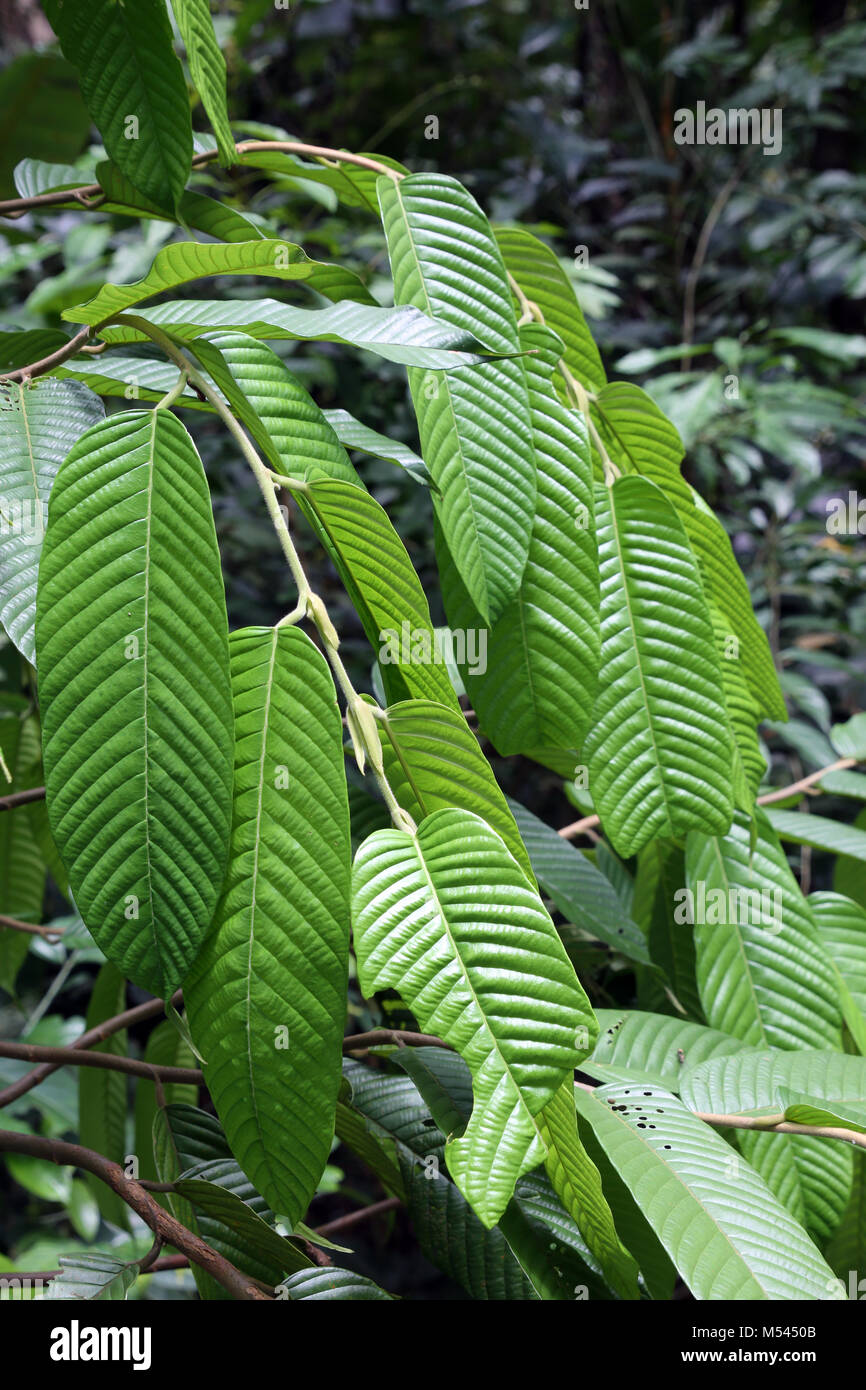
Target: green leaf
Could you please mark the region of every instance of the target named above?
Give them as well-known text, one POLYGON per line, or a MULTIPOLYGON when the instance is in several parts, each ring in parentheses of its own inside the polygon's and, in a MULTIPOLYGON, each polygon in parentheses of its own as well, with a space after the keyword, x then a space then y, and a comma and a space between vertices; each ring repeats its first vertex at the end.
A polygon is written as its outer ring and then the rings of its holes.
POLYGON ((193 347, 197 357, 274 469, 290 476, 303 478, 323 472, 354 484, 359 482, 344 450, 316 404, 301 383, 269 347, 244 334, 214 334, 197 338, 193 347))
POLYGON ((826 1258, 838 1275, 843 1279, 845 1292, 850 1297, 861 1297, 866 1290, 866 1279, 860 1276, 866 1251, 866 1165, 861 1161, 854 1164, 853 1183, 849 1202, 837 1231, 826 1250, 826 1258))
MULTIPOLYGON (((834 862, 832 887, 836 891, 850 898, 866 909, 866 860, 846 855, 839 855, 834 862)), ((852 828, 866 832, 866 806, 860 810, 852 828)))
POLYGON ((289 1301, 309 1301, 313 1300, 334 1301, 394 1301, 393 1297, 368 1278, 355 1272, 330 1266, 325 1268, 298 1271, 280 1284, 277 1290, 277 1298, 289 1301))
MULTIPOLYGON (((84 356, 73 358, 54 370, 53 377, 83 382, 94 392, 101 396, 114 396, 136 401, 141 400, 159 401, 178 381, 178 368, 164 358, 158 359, 137 355, 112 352, 94 357, 84 356)), ((211 405, 197 397, 188 386, 175 405, 202 411, 212 411, 211 405)))
POLYGON ((839 893, 824 891, 810 894, 807 901, 812 912, 820 940, 837 973, 837 983, 844 1021, 859 1052, 866 1057, 866 910, 859 904, 839 893))
MULTIPOLYGON (((24 806, 0 813, 0 914, 37 924, 41 921, 46 882, 46 863, 33 823, 24 806)), ((21 698, 3 694, 0 698, 0 752, 13 781, 9 785, 0 773, 1 794, 13 793, 40 785, 41 780, 39 727, 35 718, 27 716, 27 702, 21 698)), ((12 928, 0 927, 0 989, 14 995, 16 978, 33 938, 12 928)))
MULTIPOLYGON (((519 361, 505 360, 447 378, 410 373, 410 387, 418 420, 423 456, 440 493, 435 504, 447 546, 472 600, 485 623, 495 622, 517 593, 526 562, 535 503, 536 484, 528 397, 523 367, 519 361)), ((483 212, 459 181, 440 174, 414 174, 398 182, 384 175, 378 182, 379 196, 398 304, 409 304, 478 338, 496 353, 517 353, 521 346, 502 257, 483 212)))
POLYGON ((247 242, 218 243, 174 242, 158 250, 148 275, 128 286, 105 285, 89 302, 62 311, 66 320, 76 323, 99 325, 149 299, 186 283, 211 276, 236 275, 264 276, 289 281, 303 281, 329 299, 357 301, 371 306, 375 302, 356 274, 335 265, 310 259, 300 246, 280 240, 261 239, 247 242))
MULTIPOLYGON (((834 970, 820 943, 811 911, 797 884, 764 812, 756 810, 754 819, 755 839, 748 819, 738 814, 728 836, 715 838, 694 833, 687 840, 686 871, 693 911, 695 935, 698 987, 709 1023, 753 1046, 768 1045, 786 1049, 822 1045, 832 1049, 840 1047, 840 1013, 834 970)), ((686 923, 691 901, 684 897, 682 915, 686 923)))
POLYGON ((640 850, 634 896, 640 906, 636 912, 641 929, 645 932, 652 963, 662 970, 681 1009, 693 1018, 703 1021, 704 1016, 696 984, 696 963, 693 933, 675 920, 676 892, 685 882, 685 870, 682 850, 670 841, 655 840, 640 850))
POLYGON ((331 409, 321 411, 324 417, 346 449, 352 449, 398 465, 415 481, 429 486, 430 476, 423 459, 404 443, 387 437, 365 425, 344 409, 331 409))
POLYGON ((610 488, 596 486, 601 588, 601 668, 593 721, 583 747, 594 802, 610 840, 619 854, 629 857, 654 837, 677 838, 696 828, 723 834, 731 821, 731 741, 720 693, 719 665, 699 572, 680 521, 660 489, 643 479, 625 475, 610 488))
POLYGON ((219 557, 207 485, 196 449, 180 422, 166 411, 117 413, 82 436, 62 466, 54 488, 40 569, 36 628, 48 811, 52 832, 67 870, 77 907, 100 948, 127 978, 167 1000, 188 972, 215 906, 225 867, 230 826, 233 739, 226 611, 219 557))
POLYGON ((56 329, 32 329, 22 330, 0 331, 0 367, 4 371, 13 370, 42 359, 64 345, 67 340, 65 334, 56 329))
MULTIPOLYGON (((605 386, 607 380, 598 350, 587 325, 572 285, 553 250, 531 233, 519 228, 494 227, 494 232, 507 269, 524 294, 540 311, 544 323, 559 336, 564 348, 560 358, 568 370, 587 391, 598 392, 605 386)), ((560 393, 567 400, 565 390, 560 393)))
MULTIPOLYGON (((79 1071, 79 1137, 82 1145, 123 1166, 126 1154, 127 1078, 121 1071, 83 1067, 79 1071)), ((86 1025, 88 1032, 123 1011, 126 1006, 126 983, 118 970, 109 962, 103 966, 96 978, 88 1007, 86 1025)), ((128 1209, 120 1196, 93 1174, 85 1174, 85 1181, 105 1219, 122 1228, 129 1229, 128 1209)), ((117 1056, 127 1056, 127 1032, 123 1030, 94 1046, 93 1050, 117 1056)))
MULTIPOLYGON (((158 1107, 153 1118, 152 1151, 158 1179, 163 1183, 170 1183, 197 1164, 232 1157, 224 1134, 217 1118, 187 1103, 170 1103, 163 1107, 158 1107)), ((193 1233, 202 1235, 202 1224, 188 1201, 172 1191, 165 1199, 172 1214, 193 1233)), ((200 1297, 209 1301, 227 1301, 231 1297, 213 1278, 197 1265, 191 1265, 192 1271, 200 1297)), ((209 1234, 215 1249, 220 1240, 231 1245, 233 1238, 227 1227, 212 1223, 209 1234)), ((224 1243, 221 1253, 227 1253, 224 1243)), ((253 1272, 245 1265, 247 1272, 253 1272)))
MULTIPOLYGON (((139 1078, 136 1087, 134 1112, 135 1130, 135 1153, 138 1160, 140 1177, 147 1180, 158 1180, 153 1151, 153 1129, 157 1107, 156 1084, 145 1078, 139 1078)), ((194 1054, 171 1020, 165 1019, 155 1027, 148 1038, 143 1060, 150 1065, 195 1068, 198 1064, 194 1054)), ((192 1083, 162 1082, 162 1095, 165 1105, 184 1104, 194 1106, 198 1098, 198 1086, 192 1083)), ((165 1197, 155 1193, 153 1198, 165 1204, 165 1197)))
POLYGON ((742 1050, 742 1043, 718 1030, 673 1016, 636 1011, 597 1010, 596 1015, 601 1029, 598 1041, 590 1057, 581 1063, 581 1070, 603 1082, 618 1081, 661 1085, 673 1092, 679 1091, 681 1077, 706 1058, 726 1055, 742 1050))
MULTIPOLYGON (((449 371, 487 361, 474 338, 409 307, 393 309, 348 301, 322 309, 306 309, 269 299, 243 300, 177 300, 147 308, 147 321, 182 339, 193 339, 204 333, 220 330, 245 333, 254 338, 335 342, 354 346, 400 364, 449 371)), ((109 325, 100 330, 101 339, 111 343, 144 341, 148 336, 138 328, 126 325, 109 325)))
POLYGON ((209 1243, 219 1242, 220 1252, 258 1277, 275 1286, 285 1273, 310 1267, 311 1261, 288 1239, 281 1236, 247 1200, 254 1195, 249 1182, 233 1159, 201 1162, 175 1181, 175 1190, 196 1209, 203 1239, 209 1243))
POLYGON ((624 911, 613 887, 603 873, 568 841, 522 806, 509 798, 509 803, 538 881, 559 912, 578 927, 630 959, 650 965, 650 958, 644 935, 624 911))
POLYGON ((98 1203, 92 1196, 86 1183, 81 1179, 73 1179, 68 1209, 69 1219, 75 1231, 85 1242, 90 1243, 95 1240, 99 1230, 101 1219, 98 1203))
POLYGON ((500 836, 525 873, 531 885, 535 883, 529 858, 513 816, 490 767, 462 714, 451 708, 426 700, 413 700, 389 706, 385 720, 381 721, 386 774, 399 803, 417 821, 439 809, 453 808, 471 811, 485 820, 500 836))
POLYGON ((23 387, 11 383, 0 387, 0 418, 4 443, 0 468, 0 623, 30 664, 35 664, 35 638, 36 582, 51 489, 62 460, 85 430, 102 418, 104 410, 100 401, 86 389, 75 384, 64 384, 48 379, 23 387))
MULTIPOLYGON (((745 1050, 726 1058, 716 1058, 690 1070, 683 1079, 682 1098, 691 1109, 715 1114, 784 1112, 787 1102, 784 1092, 805 1094, 830 1108, 861 1105, 866 1095, 866 1059, 823 1051, 781 1052, 745 1050)), ((825 1240, 837 1230, 851 1192, 853 1152, 849 1146, 812 1137, 738 1132, 739 1145, 749 1162, 760 1172, 777 1196, 818 1239, 825 1240)))
POLYGON ((862 861, 866 861, 866 830, 815 815, 793 811, 785 811, 770 807, 765 814, 776 833, 782 840, 808 845, 816 849, 850 857, 862 861))
POLYGON ((266 1201, 293 1228, 307 1209, 327 1161, 333 1134, 333 1116, 340 1080, 348 962, 350 843, 340 715, 327 663, 306 635, 295 627, 241 629, 229 639, 235 716, 235 795, 229 867, 223 896, 184 991, 193 1037, 206 1060, 205 1079, 236 1158, 266 1201))
POLYGON ((237 162, 234 140, 228 118, 226 95, 226 64, 215 35, 208 0, 171 0, 171 6, 182 37, 193 82, 204 106, 216 138, 222 164, 228 168, 237 162))
POLYGON ((316 478, 300 493, 307 514, 327 542, 333 558, 380 663, 384 686, 389 700, 410 697, 430 700, 459 709, 458 702, 433 630, 426 596, 403 543, 382 506, 364 490, 341 480, 316 478))
MULTIPOLYGON (((518 592, 489 632, 485 666, 476 674, 466 662, 460 666, 466 689, 484 731, 502 755, 524 754, 541 747, 569 749, 581 746, 591 716, 599 665, 598 573, 588 436, 582 416, 559 403, 550 377, 562 347, 548 330, 535 325, 520 330, 520 342, 529 354, 524 359, 537 478, 537 500, 526 565, 518 592)), ((437 544, 444 599, 452 626, 466 630, 481 624, 472 602, 454 569, 453 558, 444 535, 437 544)))
POLYGON ((389 986, 399 990, 423 1027, 455 1045, 472 1070, 476 1105, 464 1136, 449 1141, 446 1157, 452 1176, 486 1226, 493 1226, 507 1204, 519 1176, 545 1160, 545 1147, 533 1120, 592 1043, 594 1018, 550 919, 519 866, 497 834, 478 817, 467 811, 443 810, 425 818, 415 836, 396 830, 375 832, 357 852, 353 877, 353 926, 359 976, 365 995, 389 986), (512 945, 506 970, 494 942, 506 930, 512 945))
POLYGON ((837 1297, 831 1271, 810 1239, 757 1173, 742 1158, 733 1163, 730 1148, 722 1138, 689 1112, 672 1094, 660 1087, 642 1087, 638 1096, 632 1087, 616 1084, 600 1087, 591 1094, 576 1092, 577 1111, 590 1124, 609 1159, 626 1184, 691 1293, 699 1300, 823 1300, 837 1297), (766 1230, 774 1231, 771 1244, 766 1240, 766 1230))
MULTIPOLYGON (((94 177, 105 192, 105 201, 100 204, 101 211, 124 215, 174 221, 224 242, 248 242, 252 240, 263 239, 265 235, 254 222, 226 203, 191 189, 184 190, 178 202, 176 213, 169 215, 160 206, 144 196, 116 165, 109 161, 102 161, 95 166, 94 177)), ((81 206, 76 201, 70 201, 69 207, 81 206)))
POLYGON ((65 55, 78 70, 82 93, 110 157, 143 193, 169 212, 174 210, 189 175, 192 155, 192 131, 186 85, 180 63, 174 53, 171 29, 163 0, 136 0, 135 4, 119 4, 111 0, 95 0, 85 8, 76 0, 46 0, 45 10, 65 55))
MULTIPOLYGON (((268 150, 244 150, 239 157, 239 162, 249 167, 261 169, 290 179, 295 186, 303 188, 305 184, 319 184, 334 190, 340 201, 347 207, 360 208, 378 215, 377 172, 363 167, 341 162, 311 162, 291 153, 268 150)), ((410 171, 395 159, 375 152, 359 151, 362 155, 385 165, 404 175, 410 171)), ((281 138, 286 132, 279 132, 281 138)))
POLYGON ((13 171, 22 155, 69 162, 77 158, 89 135, 90 117, 79 92, 75 71, 57 51, 22 52, 7 62, 0 76, 0 189, 4 198, 14 196, 13 171))
POLYGON ((866 713, 861 713, 854 716, 842 724, 834 724, 830 731, 830 736, 834 746, 841 757, 852 757, 858 760, 866 759, 866 713))
POLYGON ((125 1301, 129 1290, 135 1282, 139 1272, 137 1264, 127 1264, 103 1254, 81 1251, 71 1256, 59 1256, 59 1265, 61 1272, 51 1283, 43 1298, 50 1301, 79 1300, 125 1301))

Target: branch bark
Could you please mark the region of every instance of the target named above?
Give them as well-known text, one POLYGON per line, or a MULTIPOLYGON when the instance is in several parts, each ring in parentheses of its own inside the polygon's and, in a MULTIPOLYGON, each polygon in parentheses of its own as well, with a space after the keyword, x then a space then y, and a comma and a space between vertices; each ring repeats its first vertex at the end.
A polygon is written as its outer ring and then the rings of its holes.
POLYGON ((267 1301, 267 1297, 250 1279, 199 1237, 188 1230, 153 1199, 139 1183, 126 1175, 120 1166, 92 1150, 64 1141, 0 1130, 0 1152, 17 1153, 46 1160, 59 1165, 76 1167, 96 1176, 115 1192, 123 1202, 138 1214, 163 1244, 171 1244, 209 1274, 236 1299, 242 1301, 267 1301))
POLYGON ((203 1084, 203 1074, 200 1069, 161 1065, 155 1065, 120 1055, 89 1051, 85 1049, 70 1047, 56 1047, 4 1041, 0 1040, 0 1057, 39 1063, 55 1063, 60 1067, 70 1065, 118 1071, 147 1079, 184 1084, 203 1084))
POLYGON ((436 1036, 401 1030, 394 1030, 382 1028, 343 1038, 343 1052, 353 1052, 368 1049, 373 1046, 395 1044, 405 1046, 432 1046, 452 1050, 451 1045, 436 1036))
POLYGON ((22 791, 0 798, 0 812, 13 809, 19 806, 45 799, 45 786, 22 791))

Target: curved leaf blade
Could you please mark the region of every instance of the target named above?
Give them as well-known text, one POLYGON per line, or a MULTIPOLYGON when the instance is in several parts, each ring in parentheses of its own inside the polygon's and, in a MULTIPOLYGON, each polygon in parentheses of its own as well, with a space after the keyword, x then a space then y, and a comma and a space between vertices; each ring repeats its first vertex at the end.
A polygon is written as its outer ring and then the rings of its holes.
POLYGON ((225 868, 230 822, 233 740, 224 590, 208 489, 196 449, 180 422, 165 411, 118 413, 85 433, 65 460, 54 487, 39 577, 36 631, 48 814, 81 916, 106 955, 128 979, 168 999, 188 971, 213 911, 225 868))
POLYGON ((236 748, 234 805, 230 857, 224 893, 185 989, 191 1031, 206 1060, 206 1080, 236 1159, 267 1202, 294 1229, 315 1192, 329 1154, 340 1078, 348 964, 350 842, 340 714, 327 663, 306 635, 295 627, 241 629, 230 638, 236 748))
POLYGON ((222 165, 229 167, 238 161, 227 111, 226 88, 226 64, 214 31, 208 0, 171 0, 171 4, 183 41, 192 78, 206 111, 216 138, 222 165))

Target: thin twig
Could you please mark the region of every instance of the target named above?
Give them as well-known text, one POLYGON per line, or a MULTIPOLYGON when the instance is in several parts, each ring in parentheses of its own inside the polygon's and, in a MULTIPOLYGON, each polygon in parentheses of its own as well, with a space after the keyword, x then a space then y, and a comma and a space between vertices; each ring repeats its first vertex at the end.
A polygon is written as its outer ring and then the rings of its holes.
POLYGON ((866 1134, 842 1127, 799 1124, 785 1119, 783 1114, 773 1114, 764 1116, 730 1115, 696 1112, 692 1112, 697 1118, 714 1127, 731 1128, 764 1132, 802 1135, 840 1140, 866 1149, 866 1134))
MULTIPOLYGON (((152 999, 119 1014, 86 1031, 76 1040, 74 1046, 80 1049, 94 1047, 114 1034, 164 1013, 165 1005, 161 999, 152 999)), ((59 1068, 63 1063, 52 1063, 41 1064, 0 1091, 0 1109, 10 1104, 31 1090, 59 1068)), ((178 990, 171 1001, 176 1009, 182 1006, 182 993, 178 990)))
POLYGON ((164 1083, 191 1084, 203 1084, 203 1073, 198 1069, 148 1063, 124 1056, 71 1047, 56 1047, 0 1040, 0 1057, 37 1063, 55 1063, 59 1066, 77 1066, 118 1071, 151 1080, 158 1078, 164 1083))
POLYGON ((208 1273, 236 1299, 243 1301, 262 1301, 267 1297, 237 1268, 195 1234, 186 1228, 155 1201, 139 1182, 128 1177, 118 1164, 83 1146, 45 1137, 0 1130, 0 1152, 16 1153, 45 1160, 59 1165, 79 1168, 96 1176, 120 1197, 122 1201, 138 1214, 163 1244, 173 1245, 208 1273))
POLYGON ((380 1028, 343 1038, 343 1053, 365 1050, 371 1047, 393 1044, 407 1046, 432 1046, 452 1050, 451 1045, 436 1036, 408 1031, 380 1028))
POLYGON ((6 928, 56 941, 62 937, 65 928, 61 926, 39 925, 28 923, 18 919, 0 914, 0 928, 6 928))
POLYGON ((21 791, 0 798, 0 812, 14 809, 19 806, 25 805, 45 799, 45 786, 21 791))
POLYGON ((0 382, 15 382, 22 383, 50 371, 81 351, 92 331, 89 325, 82 329, 57 350, 34 363, 0 376, 0 382))
POLYGON ((316 1234, 329 1238, 334 1235, 353 1228, 371 1218, 399 1208, 401 1204, 400 1199, 391 1197, 374 1203, 315 1228, 316 1234))

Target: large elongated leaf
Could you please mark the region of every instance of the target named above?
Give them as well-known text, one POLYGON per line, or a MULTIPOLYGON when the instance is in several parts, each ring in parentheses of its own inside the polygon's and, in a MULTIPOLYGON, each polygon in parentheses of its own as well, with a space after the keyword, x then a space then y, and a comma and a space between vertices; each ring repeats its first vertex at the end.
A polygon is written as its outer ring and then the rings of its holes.
MULTIPOLYGON (((128 400, 158 401, 177 384, 178 368, 165 358, 154 358, 124 353, 112 352, 99 356, 81 355, 70 359, 53 372, 53 377, 82 382, 100 396, 122 397, 128 400)), ((191 387, 187 387, 175 404, 200 411, 212 411, 210 403, 197 397, 191 387)))
POLYGON ((590 1124, 609 1159, 626 1184, 694 1297, 700 1300, 822 1300, 834 1298, 832 1274, 813 1242, 745 1160, 731 1161, 731 1150, 721 1137, 696 1118, 670 1092, 661 1087, 644 1086, 637 1097, 633 1088, 620 1083, 602 1086, 591 1095, 578 1091, 575 1098, 579 1113, 590 1124), (765 1239, 768 1228, 775 1234, 771 1244, 765 1239))
POLYGON ((447 671, 441 644, 437 647, 426 596, 406 550, 382 506, 361 488, 341 480, 314 479, 300 495, 308 514, 326 541, 378 658, 388 699, 416 697, 460 708, 447 671))
POLYGON ((164 209, 173 211, 188 179, 192 155, 192 135, 188 98, 182 69, 173 49, 172 33, 163 0, 138 0, 133 4, 118 4, 111 0, 96 0, 84 7, 76 0, 46 0, 45 10, 67 58, 77 67, 83 96, 110 156, 139 189, 164 209))
POLYGON ((720 677, 711 621, 705 602, 698 569, 680 521, 660 490, 643 478, 620 477, 611 489, 596 487, 601 583, 601 668, 593 721, 583 748, 594 802, 610 839, 620 855, 629 856, 654 837, 676 838, 695 828, 723 834, 731 820, 732 749, 725 711, 720 696, 720 677))
MULTIPOLYGON (((242 331, 255 338, 338 342, 358 347, 400 364, 447 371, 485 362, 479 343, 470 334, 433 319, 410 306, 394 309, 347 301, 324 309, 306 309, 263 298, 253 301, 222 299, 218 300, 176 300, 148 308, 147 320, 181 338, 194 338, 209 331, 242 331)), ((108 325, 99 334, 107 342, 145 341, 147 335, 135 326, 108 325)))
POLYGON ((353 300, 370 305, 376 303, 355 273, 335 265, 310 259, 300 246, 284 241, 260 239, 247 242, 218 243, 174 242, 159 250, 147 275, 132 285, 106 285, 87 303, 64 310, 63 317, 71 322, 98 325, 150 298, 192 281, 211 276, 236 275, 264 276, 290 281, 303 281, 331 300, 353 300))
POLYGON ((769 1045, 785 1049, 823 1045, 832 1049, 840 1047, 840 1006, 834 970, 820 943, 812 915, 763 811, 755 812, 756 838, 753 846, 748 819, 738 814, 728 835, 716 838, 694 833, 687 840, 686 871, 695 917, 704 916, 695 925, 698 987, 709 1023, 753 1046, 769 1045))
POLYGON ((192 78, 206 111, 216 138, 221 161, 227 168, 236 162, 235 146, 228 118, 226 96, 226 64, 215 35, 208 0, 170 0, 184 44, 192 78))
POLYGON ((304 478, 312 471, 321 471, 357 484, 357 476, 341 444, 306 389, 268 346, 244 334, 216 334, 196 338, 194 348, 196 355, 274 469, 290 476, 304 478))
POLYGON ((506 800, 462 713, 431 701, 413 700, 390 706, 382 726, 386 773, 400 805, 418 821, 440 809, 451 807, 471 811, 485 819, 499 834, 514 857, 523 868, 530 883, 534 884, 530 860, 506 800))
POLYGON ((52 1281, 44 1297, 51 1301, 78 1300, 124 1301, 131 1286, 135 1283, 138 1273, 138 1265, 125 1263, 104 1254, 81 1251, 75 1255, 59 1257, 60 1274, 52 1281))
POLYGON ((776 833, 781 839, 811 846, 818 849, 860 860, 866 862, 866 831, 853 825, 842 824, 829 818, 798 812, 786 811, 771 807, 766 812, 769 821, 776 833))
POLYGON ((187 973, 215 906, 225 867, 230 826, 233 741, 225 601, 208 489, 196 450, 179 420, 164 411, 119 413, 85 433, 64 462, 54 487, 39 577, 37 630, 48 818, 82 917, 108 958, 132 981, 168 999, 187 973))
MULTIPOLYGON (((599 664, 598 574, 589 443, 582 416, 560 404, 550 378, 562 347, 548 330, 535 324, 520 330, 520 342, 530 355, 524 359, 537 478, 537 499, 526 565, 518 592, 489 632, 485 667, 477 674, 464 662, 460 671, 482 728, 502 755, 529 753, 538 748, 579 749, 592 713, 599 664)), ((472 601, 454 569, 452 552, 437 546, 446 608, 453 627, 465 629, 479 625, 472 601)))
POLYGON ((600 870, 568 841, 522 806, 508 799, 537 879, 556 907, 568 920, 617 951, 643 964, 651 963, 645 936, 625 912, 611 883, 600 870))
MULTIPOLYGON (((105 1069, 81 1067, 78 1079, 79 1103, 79 1137, 82 1144, 116 1163, 123 1165, 126 1152, 127 1078, 122 1072, 105 1069)), ((94 985, 87 1013, 87 1031, 122 1012, 125 1006, 126 985, 122 975, 109 961, 101 969, 94 985)), ((86 1173, 84 1179, 105 1218, 121 1227, 128 1227, 128 1209, 120 1196, 94 1175, 86 1173)), ((112 1035, 92 1050, 119 1056, 127 1055, 127 1032, 123 1030, 112 1035)))
MULTIPOLYGON (((536 490, 528 396, 522 364, 505 360, 443 379, 410 372, 410 385, 418 421, 424 459, 441 493, 436 504, 446 543, 474 605, 485 621, 494 623, 517 593, 528 553, 536 490)), ((398 181, 382 176, 378 182, 379 196, 398 304, 410 304, 475 336, 495 352, 516 353, 521 346, 502 257, 484 214, 460 182, 442 174, 416 174, 398 181)))
POLYGON ((634 1011, 598 1010, 596 1015, 601 1029, 598 1041, 590 1057, 581 1064, 581 1069, 601 1081, 643 1082, 661 1085, 674 1092, 679 1091, 681 1079, 689 1069, 709 1057, 722 1056, 742 1050, 742 1043, 718 1030, 673 1016, 634 1011))
POLYGON ((564 345, 560 360, 586 390, 596 392, 606 385, 606 377, 599 353, 585 320, 573 288, 555 253, 543 242, 525 229, 495 227, 495 235, 506 267, 523 293, 541 314, 544 323, 558 335, 564 345))
MULTIPOLYGON (((28 808, 24 806, 5 811, 0 816, 0 914, 37 924, 41 919, 46 877, 46 862, 28 808)), ((40 785, 40 738, 38 724, 32 716, 28 716, 27 703, 22 696, 5 695, 0 698, 0 752, 12 777, 11 785, 2 779, 3 790, 13 793, 40 785)), ((13 929, 0 927, 0 989, 13 993, 18 972, 26 956, 32 937, 13 929)))
POLYGON ((235 792, 230 859, 224 894, 185 990, 192 1034, 206 1060, 206 1081, 236 1158, 269 1205, 294 1228, 308 1206, 325 1166, 333 1136, 333 1115, 340 1079, 348 959, 350 842, 341 724, 333 683, 323 657, 299 628, 243 628, 230 639, 236 739, 235 792))
MULTIPOLYGON (((842 1125, 848 1124, 847 1108, 852 1107, 861 1114, 866 1097, 866 1059, 825 1051, 782 1052, 745 1050, 739 1053, 706 1061, 684 1074, 681 1094, 690 1109, 713 1114, 785 1112, 795 1093, 810 1097, 814 1105, 841 1112, 839 1119, 800 1115, 799 1122, 842 1125)), ((854 1156, 849 1145, 803 1136, 742 1133, 737 1136, 742 1150, 778 1196, 807 1227, 823 1240, 836 1231, 850 1196, 854 1156)))
POLYGON ((454 1044, 472 1069, 475 1105, 464 1135, 449 1142, 446 1158, 453 1177, 486 1226, 493 1225, 507 1205, 518 1176, 544 1161, 546 1151, 534 1119, 590 1045, 595 1029, 592 1013, 546 911, 500 837, 478 817, 466 811, 444 810, 425 818, 415 836, 399 830, 375 832, 358 851, 353 877, 353 925, 360 980, 365 993, 388 987, 398 988, 424 1027, 454 1044), (507 940, 509 949, 506 964, 499 946, 507 940))
POLYGON ((691 928, 675 920, 676 894, 686 880, 682 848, 670 841, 656 840, 644 846, 639 855, 634 897, 636 917, 647 941, 652 961, 663 972, 680 1007, 690 1017, 703 1022, 704 1016, 697 988, 694 940, 691 928))
POLYGON ((84 387, 48 379, 23 388, 13 384, 0 387, 0 430, 3 434, 0 455, 0 623, 27 660, 35 665, 35 622, 37 573, 47 518, 48 500, 59 466, 80 435, 105 414, 101 402, 84 387))
POLYGON ((820 939, 838 974, 838 984, 841 1006, 845 1022, 860 1054, 866 1056, 866 910, 857 903, 841 894, 827 891, 811 894, 807 900, 812 911, 820 939))
POLYGON ((324 1268, 299 1271, 291 1275, 280 1284, 279 1296, 294 1301, 394 1301, 393 1297, 367 1277, 351 1271, 331 1266, 324 1268))
MULTIPOLYGON (((153 1127, 158 1106, 155 1083, 141 1077, 136 1086, 134 1114, 135 1124, 135 1153, 138 1159, 140 1177, 147 1180, 158 1180, 153 1151, 153 1127)), ((155 1027, 148 1038, 143 1061, 156 1067, 167 1066, 195 1068, 198 1064, 191 1048, 172 1020, 166 1019, 155 1027)), ((161 1100, 164 1105, 183 1104, 193 1107, 198 1099, 198 1086, 193 1083, 163 1082, 161 1100)), ((167 1197, 154 1193, 155 1199, 166 1205, 167 1197)))
POLYGON ((385 436, 365 425, 343 409, 322 410, 323 415, 345 448, 355 450, 400 465, 415 481, 429 486, 430 476, 422 458, 403 442, 385 436))

